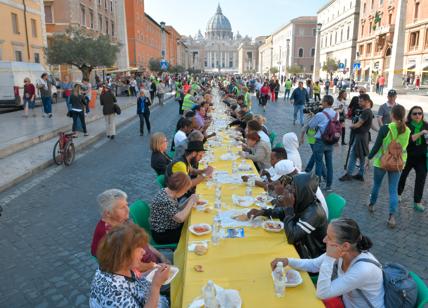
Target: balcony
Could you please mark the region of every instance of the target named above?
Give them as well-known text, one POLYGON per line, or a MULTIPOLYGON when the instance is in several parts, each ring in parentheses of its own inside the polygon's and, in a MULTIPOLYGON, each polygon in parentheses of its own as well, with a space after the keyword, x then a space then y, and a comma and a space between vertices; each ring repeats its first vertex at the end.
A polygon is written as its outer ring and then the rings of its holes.
POLYGON ((382 26, 376 28, 373 33, 375 35, 381 35, 389 33, 394 31, 395 25, 393 24, 390 25, 382 26))

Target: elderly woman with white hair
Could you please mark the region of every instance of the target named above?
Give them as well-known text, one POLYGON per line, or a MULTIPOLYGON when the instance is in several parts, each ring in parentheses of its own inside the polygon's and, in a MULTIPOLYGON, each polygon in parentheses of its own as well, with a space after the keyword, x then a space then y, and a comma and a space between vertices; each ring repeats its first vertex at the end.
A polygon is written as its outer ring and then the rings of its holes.
MULTIPOLYGON (((99 244, 103 237, 113 228, 122 224, 123 224, 129 220, 129 209, 127 199, 127 194, 121 190, 117 189, 109 189, 98 195, 97 200, 101 214, 101 218, 97 224, 93 236, 91 247, 91 254, 96 257, 99 244)), ((143 248, 146 252, 143 257, 141 266, 138 270, 142 272, 152 268, 157 263, 170 263, 169 260, 153 247, 148 244, 143 248)))

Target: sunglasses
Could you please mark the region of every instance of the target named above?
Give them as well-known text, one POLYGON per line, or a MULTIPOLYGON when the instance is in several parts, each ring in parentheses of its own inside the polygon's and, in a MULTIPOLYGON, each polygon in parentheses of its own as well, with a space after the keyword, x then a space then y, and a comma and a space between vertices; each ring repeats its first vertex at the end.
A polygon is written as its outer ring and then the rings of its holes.
POLYGON ((413 112, 412 115, 414 116, 419 115, 423 115, 423 113, 421 112, 413 112))

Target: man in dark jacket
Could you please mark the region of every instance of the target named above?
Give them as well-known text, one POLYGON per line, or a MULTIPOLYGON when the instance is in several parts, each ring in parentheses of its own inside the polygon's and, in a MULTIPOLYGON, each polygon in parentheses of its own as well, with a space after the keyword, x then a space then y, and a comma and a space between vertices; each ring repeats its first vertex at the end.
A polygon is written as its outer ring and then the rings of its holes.
POLYGON ((149 134, 151 133, 150 115, 150 111, 149 107, 151 103, 150 99, 146 96, 144 90, 140 90, 140 95, 137 101, 137 113, 139 117, 140 121, 140 135, 143 136, 144 134, 144 122, 146 122, 146 126, 149 134))
POLYGON ((116 98, 111 91, 110 87, 105 85, 100 96, 100 103, 103 107, 103 114, 105 118, 106 124, 106 133, 108 138, 113 139, 115 139, 114 138, 116 134, 115 119, 115 114, 116 112, 115 107, 115 103, 117 102, 116 98))
POLYGON ((326 235, 328 223, 326 214, 316 197, 316 192, 318 185, 318 180, 316 176, 306 173, 302 173, 294 176, 292 182, 284 188, 278 199, 278 206, 273 209, 267 209, 261 210, 253 209, 247 214, 254 216, 263 216, 277 218, 284 222, 284 228, 288 242, 294 245, 301 258, 315 258, 325 253, 326 246, 323 240, 326 235))
POLYGON ((294 126, 295 124, 297 119, 297 115, 299 112, 299 121, 302 127, 303 127, 304 123, 304 116, 303 111, 305 103, 309 102, 309 96, 307 91, 303 86, 303 82, 299 80, 298 87, 293 92, 290 99, 294 106, 293 123, 294 126))

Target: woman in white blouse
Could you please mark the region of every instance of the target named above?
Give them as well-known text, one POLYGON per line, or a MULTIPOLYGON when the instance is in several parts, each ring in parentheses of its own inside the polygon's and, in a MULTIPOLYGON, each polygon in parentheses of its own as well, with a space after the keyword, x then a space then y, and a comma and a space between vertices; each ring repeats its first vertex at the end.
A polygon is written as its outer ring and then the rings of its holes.
POLYGON ((370 259, 378 262, 376 258, 367 251, 372 247, 372 243, 369 238, 361 234, 360 230, 357 224, 354 220, 346 218, 341 218, 332 221, 329 225, 327 230, 327 234, 324 240, 327 246, 326 253, 315 259, 307 259, 277 258, 271 262, 272 268, 276 267, 277 262, 281 261, 284 265, 288 265, 296 269, 309 272, 319 272, 317 287, 317 296, 321 299, 326 299, 341 296, 345 307, 352 308, 368 307, 367 300, 375 308, 384 308, 384 298, 383 277, 382 270, 374 264, 359 259, 370 259), (337 275, 332 275, 337 267, 337 275))

